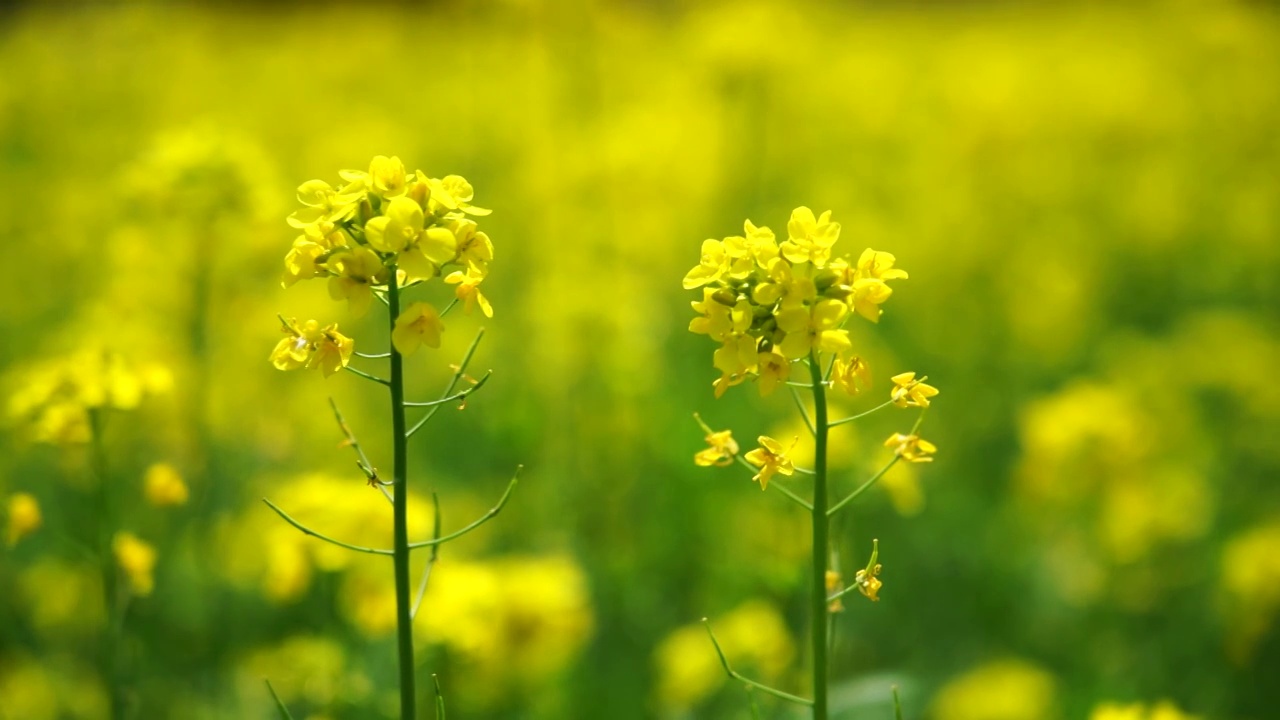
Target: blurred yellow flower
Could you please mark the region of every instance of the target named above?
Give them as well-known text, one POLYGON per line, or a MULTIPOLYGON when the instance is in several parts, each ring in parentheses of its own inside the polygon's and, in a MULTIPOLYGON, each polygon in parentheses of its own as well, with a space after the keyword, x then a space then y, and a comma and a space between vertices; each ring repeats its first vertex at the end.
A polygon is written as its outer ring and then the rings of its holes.
POLYGON ((396 320, 392 335, 392 341, 397 351, 404 356, 412 355, 422 344, 434 349, 440 348, 441 334, 444 330, 444 325, 435 307, 427 303, 415 302, 407 307, 396 320))
MULTIPOLYGON (((777 441, 770 437, 761 435, 758 439, 760 446, 748 452, 744 457, 750 463, 761 469, 752 479, 760 483, 762 490, 766 489, 770 479, 777 473, 788 476, 795 472, 793 462, 786 456, 790 449, 785 449, 777 441)), ((796 445, 793 441, 792 448, 796 445)))
POLYGON ((28 493, 20 492, 11 495, 7 502, 7 544, 11 547, 16 545, 18 541, 36 531, 42 525, 42 517, 39 505, 35 497, 28 493))
POLYGON ((165 463, 157 463, 150 466, 147 470, 144 477, 144 495, 152 505, 161 506, 183 505, 188 501, 188 489, 182 477, 172 465, 165 463))
POLYGON ((1089 715, 1089 720, 1200 720, 1197 716, 1188 715, 1179 710, 1177 706, 1168 700, 1163 700, 1149 707, 1141 703, 1120 704, 1108 702, 1097 705, 1089 715))
POLYGON ((847 359, 839 356, 834 363, 832 378, 834 385, 850 395, 857 395, 871 386, 871 371, 868 363, 858 356, 852 356, 847 359))
POLYGON ((1057 697, 1056 682, 1052 675, 1029 662, 1017 659, 990 661, 950 681, 939 690, 931 704, 931 715, 938 720, 1051 720, 1057 716, 1057 697))
POLYGON ((910 462, 918 463, 934 461, 932 455, 937 451, 936 446, 914 434, 908 435, 900 433, 894 433, 885 441, 884 446, 892 449, 896 455, 910 462))
POLYGON ((855 576, 855 583, 860 593, 874 602, 879 601, 878 594, 883 582, 878 579, 882 566, 879 564, 875 564, 869 573, 866 569, 859 569, 855 576))
MULTIPOLYGON (((843 581, 841 573, 837 570, 832 570, 828 569, 825 574, 825 588, 827 596, 832 596, 843 590, 843 581)), ((839 613, 845 610, 841 597, 836 597, 828 602, 828 612, 833 613, 839 613)))
POLYGON ((130 533, 122 531, 115 534, 112 541, 112 546, 116 561, 128 582, 131 593, 137 596, 144 597, 150 595, 154 588, 154 578, 153 573, 157 558, 155 548, 130 533))
POLYGON ((1274 625, 1276 616, 1280 609, 1280 521, 1273 521, 1244 531, 1229 539, 1222 550, 1221 565, 1221 585, 1228 601, 1224 611, 1228 632, 1228 649, 1237 663, 1246 661, 1259 640, 1263 638, 1274 625))
POLYGON ((730 430, 709 432, 705 439, 709 447, 696 453, 694 459, 696 465, 705 467, 712 466, 727 466, 732 464, 739 450, 739 446, 734 439, 730 430))
POLYGON ((894 375, 891 379, 895 386, 891 391, 891 398, 896 406, 903 407, 929 407, 930 403, 929 398, 940 394, 938 389, 925 383, 927 376, 923 376, 917 380, 913 371, 894 375))

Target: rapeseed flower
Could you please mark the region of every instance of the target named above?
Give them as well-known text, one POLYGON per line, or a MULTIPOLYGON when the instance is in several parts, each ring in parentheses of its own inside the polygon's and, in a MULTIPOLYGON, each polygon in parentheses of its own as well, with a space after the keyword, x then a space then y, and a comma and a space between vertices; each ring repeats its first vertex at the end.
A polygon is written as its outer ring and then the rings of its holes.
MULTIPOLYGON (((761 470, 751 479, 760 483, 762 490, 767 489, 768 482, 776 473, 789 476, 795 473, 794 464, 788 456, 790 448, 784 449, 780 443, 771 437, 761 435, 758 439, 760 446, 750 451, 744 456, 747 461, 761 470)), ((794 448, 796 441, 790 446, 794 448)))
POLYGON ((11 547, 15 545, 24 537, 36 531, 42 525, 42 515, 37 501, 30 493, 19 492, 10 496, 7 502, 7 544, 11 547))
POLYGON ((145 473, 144 482, 144 495, 152 505, 161 506, 181 505, 187 502, 189 494, 188 489, 182 477, 174 467, 166 463, 157 463, 150 466, 145 473))
POLYGON ((270 356, 271 363, 278 369, 287 371, 302 368, 320 368, 326 377, 348 365, 354 349, 354 340, 339 333, 336 323, 321 328, 317 320, 309 320, 300 326, 295 319, 283 320, 283 330, 288 336, 278 342, 270 356))
POLYGON ((709 446, 695 454, 694 460, 696 465, 704 467, 715 466, 727 466, 732 464, 739 451, 739 445, 734 439, 730 430, 708 432, 705 439, 709 446))
POLYGON ((117 562, 127 581, 131 593, 140 597, 148 596, 154 590, 154 578, 153 573, 157 557, 156 550, 150 545, 129 532, 116 532, 111 545, 117 562))
POLYGON ((926 408, 930 405, 929 398, 940 394, 938 389, 925 383, 927 376, 923 376, 917 380, 914 372, 907 372, 896 375, 891 378, 895 386, 891 391, 891 398, 896 406, 903 407, 919 407, 926 408))
POLYGON ((848 358, 838 357, 835 362, 832 377, 834 385, 850 395, 857 395, 868 388, 871 383, 870 367, 862 358, 854 356, 848 358))
POLYGON ((410 355, 424 344, 432 348, 440 348, 441 334, 444 330, 444 326, 437 310, 429 304, 417 302, 407 307, 396 320, 391 340, 397 351, 403 355, 410 355))
POLYGON ((896 455, 910 462, 916 463, 933 462, 932 456, 937 450, 936 446, 914 434, 893 433, 885 442, 884 446, 893 449, 896 455))

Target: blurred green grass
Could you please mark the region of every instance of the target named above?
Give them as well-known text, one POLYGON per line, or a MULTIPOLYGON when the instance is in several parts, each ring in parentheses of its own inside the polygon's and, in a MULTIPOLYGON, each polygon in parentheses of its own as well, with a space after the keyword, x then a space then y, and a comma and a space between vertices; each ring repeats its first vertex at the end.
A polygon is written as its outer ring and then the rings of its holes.
MULTIPOLYGON (((700 436, 692 412, 747 439, 791 424, 789 401, 740 388, 713 401, 710 345, 684 330, 691 315, 679 283, 703 238, 736 234, 744 217, 780 230, 794 205, 834 210, 845 251, 890 250, 908 271, 880 324, 854 334, 882 384, 891 368, 924 371, 943 390, 925 434, 942 448, 934 466, 896 479, 836 530, 851 555, 882 540, 885 602, 848 604, 834 667, 857 701, 870 692, 887 718, 889 679, 904 683, 908 709, 944 720, 1083 717, 1102 700, 1170 700, 1206 718, 1265 718, 1278 698, 1261 679, 1280 665, 1280 640, 1271 621, 1280 605, 1276 432, 1280 396, 1269 376, 1280 357, 1280 27, 1273 6, 1245 3, 839 5, 827 3, 514 3, 233 10, 160 4, 16 9, 0 23, 0 223, 10 269, 0 287, 0 360, 12 391, 28 364, 95 342, 172 366, 178 383, 170 398, 111 430, 119 482, 138 483, 151 462, 174 462, 192 485, 192 503, 174 512, 138 506, 129 519, 161 550, 156 593, 129 616, 141 717, 270 717, 260 673, 290 668, 278 687, 316 717, 368 717, 384 708, 392 652, 373 607, 385 594, 359 563, 335 567, 277 527, 256 499, 323 484, 318 506, 374 508, 325 408, 332 392, 375 459, 388 456, 381 401, 352 378, 279 375, 266 363, 281 313, 345 318, 318 288, 278 289, 294 186, 386 152, 433 174, 462 173, 474 184, 498 253, 487 288, 497 310, 476 363, 496 373, 483 394, 429 429, 413 451, 424 489, 440 489, 447 523, 484 511, 518 461, 529 474, 501 519, 446 551, 441 566, 494 583, 520 565, 561 568, 549 587, 583 585, 591 610, 548 599, 543 633, 494 641, 512 667, 481 661, 449 644, 427 656, 467 717, 744 717, 745 698, 731 686, 682 710, 657 647, 682 626, 763 600, 802 638, 805 532, 790 508, 737 474, 692 467, 700 436), (948 682, 982 667, 1014 709, 978 704, 948 682), (554 623, 572 615, 591 628, 579 640, 554 623)), ((0 493, 32 491, 45 508, 46 527, 0 557, 0 717, 92 717, 92 674, 79 656, 94 643, 92 608, 48 608, 77 572, 60 542, 93 508, 58 502, 81 469, 80 456, 27 445, 16 430, 0 438, 0 493)), ((418 367, 423 395, 441 383, 478 323, 451 325, 441 354, 418 367)), ((846 436, 849 473, 877 465, 877 440, 899 426, 887 415, 846 436)), ((351 332, 375 346, 386 337, 367 319, 351 332)))

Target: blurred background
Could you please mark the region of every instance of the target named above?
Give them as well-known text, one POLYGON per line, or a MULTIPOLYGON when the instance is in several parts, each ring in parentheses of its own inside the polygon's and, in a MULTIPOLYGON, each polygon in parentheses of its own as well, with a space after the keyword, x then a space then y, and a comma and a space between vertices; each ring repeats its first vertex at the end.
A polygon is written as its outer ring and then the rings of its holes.
MULTIPOLYGON (((832 210, 843 229, 837 253, 889 250, 906 271, 880 323, 851 326, 877 381, 868 397, 840 404, 852 412, 881 402, 893 373, 916 370, 942 389, 922 433, 940 447, 935 464, 897 468, 835 526, 847 577, 881 541, 882 602, 851 596, 837 621, 836 696, 843 717, 891 717, 889 686, 901 686, 907 716, 954 720, 1065 720, 1142 703, 1205 718, 1274 718, 1280 673, 1280 385, 1269 375, 1280 363, 1280 25, 1275 5, 1252 2, 1100 3, 510 2, 388 6, 12 5, 0 11, 0 220, 7 269, 0 284, 0 374, 10 414, 0 441, 0 491, 8 529, 0 556, 0 718, 105 718, 102 592, 92 542, 99 497, 86 444, 25 421, 22 396, 68 357, 107 348, 149 379, 137 408, 105 416, 106 463, 119 526, 146 545, 130 555, 154 589, 129 603, 123 631, 124 679, 136 718, 273 718, 263 679, 270 677, 299 719, 392 717, 396 707, 390 564, 306 539, 258 502, 265 495, 308 524, 355 543, 389 543, 389 508, 358 471, 327 406, 333 396, 378 467, 391 467, 383 392, 351 374, 279 373, 267 361, 283 313, 338 323, 365 352, 388 342, 377 312, 356 320, 317 283, 279 287, 296 185, 393 154, 437 177, 456 172, 471 180, 497 255, 485 288, 496 309, 472 368, 494 375, 463 411, 443 411, 412 444, 415 537, 430 532, 430 492, 439 492, 446 531, 491 507, 518 462, 527 468, 514 499, 494 522, 443 549, 418 624, 420 678, 439 673, 452 718, 749 718, 747 696, 724 678, 698 620, 710 616, 739 670, 803 693, 808 520, 777 493, 761 493, 740 468, 695 468, 691 455, 704 445, 693 412, 747 444, 762 432, 783 438, 800 428, 789 398, 744 385, 713 399, 712 342, 686 331, 695 295, 680 288, 704 238, 739 234, 745 217, 783 233, 793 206, 832 210)), ((836 434, 836 487, 849 488, 887 459, 880 441, 914 417, 886 411, 836 434)), ((482 322, 454 313, 442 347, 409 362, 414 398, 437 394, 482 322)), ((792 712, 759 698, 763 718, 792 712)))

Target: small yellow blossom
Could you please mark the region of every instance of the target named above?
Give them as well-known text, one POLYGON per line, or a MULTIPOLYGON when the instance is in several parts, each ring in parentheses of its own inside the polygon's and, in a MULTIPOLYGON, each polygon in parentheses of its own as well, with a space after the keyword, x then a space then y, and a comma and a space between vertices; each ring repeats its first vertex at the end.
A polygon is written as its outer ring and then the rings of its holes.
POLYGON ((722 371, 722 376, 715 381, 715 397, 720 398, 727 388, 745 381, 750 373, 757 371, 757 338, 745 334, 729 336, 721 347, 713 355, 713 366, 722 371))
POLYGON ((846 359, 842 357, 835 360, 832 378, 835 386, 841 389, 850 395, 857 395, 871 386, 871 374, 869 364, 860 357, 855 356, 846 359))
POLYGON ((31 494, 20 492, 10 496, 7 505, 7 544, 12 547, 24 537, 36 531, 42 525, 42 517, 38 502, 31 494))
POLYGON ((300 326, 294 319, 284 321, 283 330, 288 336, 278 342, 270 356, 270 360, 277 369, 284 371, 306 368, 320 368, 326 378, 348 364, 354 349, 354 341, 338 332, 337 324, 331 324, 322 328, 316 320, 309 320, 300 326))
POLYGON ((326 264, 335 274, 329 278, 328 290, 332 300, 347 300, 352 314, 357 317, 363 316, 367 312, 373 301, 373 292, 372 287, 385 281, 384 264, 379 255, 368 248, 361 246, 352 250, 339 252, 333 255, 326 264))
MULTIPOLYGON (((744 457, 748 462, 761 469, 752 479, 760 483, 762 490, 766 489, 769 481, 776 473, 789 476, 794 474, 794 466, 792 461, 786 456, 790 449, 784 449, 781 444, 772 438, 763 435, 758 437, 759 447, 748 452, 744 457)), ((792 449, 798 440, 792 443, 792 449)))
POLYGON ((766 396, 770 395, 780 383, 785 383, 789 377, 791 361, 782 354, 776 347, 767 352, 760 352, 757 359, 758 373, 758 382, 761 395, 766 396))
POLYGON ((879 602, 878 593, 883 584, 878 578, 882 565, 876 564, 869 573, 866 569, 860 569, 855 576, 855 583, 858 588, 859 592, 874 602, 879 602))
POLYGON ((482 277, 487 273, 488 263, 493 260, 494 255, 492 242, 486 233, 477 230, 476 222, 468 218, 457 218, 450 228, 455 238, 457 257, 457 262, 466 266, 469 270, 482 277))
MULTIPOLYGON (((838 570, 827 570, 825 574, 825 581, 826 593, 828 597, 835 595, 843 589, 843 582, 841 574, 838 570)), ((843 612, 844 608, 841 597, 836 597, 828 602, 828 612, 833 613, 843 612)))
POLYGON ((777 315, 777 327, 786 334, 780 345, 780 350, 786 357, 794 360, 808 356, 811 351, 843 352, 851 347, 846 329, 838 329, 848 312, 848 305, 838 300, 822 298, 809 307, 794 307, 781 310, 777 315))
POLYGON ((492 305, 479 289, 480 283, 484 280, 484 276, 475 272, 471 267, 466 272, 458 271, 453 272, 445 278, 445 283, 458 285, 455 292, 456 297, 464 302, 464 312, 470 314, 474 306, 478 306, 483 314, 487 317, 493 317, 492 305))
POLYGON ((885 441, 884 446, 893 449, 896 455, 910 462, 919 463, 934 461, 932 455, 937 451, 936 446, 914 434, 906 435, 899 433, 894 433, 885 441))
POLYGON ((112 544, 117 563, 127 579, 130 590, 134 595, 141 597, 149 595, 154 590, 154 578, 153 573, 156 562, 156 551, 152 546, 128 532, 116 532, 112 544))
POLYGON ((370 190, 381 197, 390 199, 404 194, 406 189, 406 172, 404 164, 399 158, 394 156, 390 157, 378 155, 372 159, 368 175, 370 184, 370 190))
POLYGON ((927 376, 923 376, 917 380, 914 372, 907 372, 893 376, 892 380, 895 386, 891 391, 891 398, 896 406, 903 407, 929 407, 930 403, 929 398, 940 394, 938 389, 925 383, 927 376))
POLYGON ((709 446, 695 454, 694 460, 696 465, 704 467, 715 466, 727 466, 732 464, 739 451, 739 446, 734 439, 730 430, 708 432, 705 439, 709 446))
POLYGON ((155 506, 163 506, 182 505, 187 502, 189 494, 188 489, 182 477, 174 467, 166 463, 157 463, 152 465, 147 469, 144 479, 144 493, 148 501, 155 506))
POLYGON ((407 356, 412 354, 423 344, 433 348, 439 348, 441 343, 441 334, 444 330, 444 325, 437 310, 427 303, 415 302, 403 311, 396 320, 392 336, 393 345, 400 354, 407 356))
POLYGON ((750 304, 745 301, 736 301, 730 292, 705 287, 703 300, 691 302, 693 309, 702 315, 690 321, 689 330, 695 333, 709 335, 712 339, 723 342, 732 335, 745 333, 751 327, 752 315, 750 304))
POLYGON ((816 268, 823 268, 830 258, 832 247, 839 237, 840 225, 830 220, 831 212, 827 211, 817 218, 809 208, 801 206, 794 210, 788 223, 789 238, 780 244, 781 253, 792 263, 811 262, 816 268))
POLYGON ((1089 716, 1089 720, 1199 720, 1198 717, 1185 714, 1181 711, 1171 701, 1163 700, 1148 708, 1144 703, 1131 703, 1123 704, 1108 702, 1095 706, 1089 716))
MULTIPOLYGON (((459 210, 464 213, 474 216, 485 216, 491 214, 491 210, 474 206, 469 203, 474 197, 474 187, 463 177, 458 175, 448 175, 441 179, 429 179, 430 196, 433 212, 438 212, 438 207, 447 210, 459 210)), ((418 177, 424 177, 423 173, 419 170, 418 177)))

